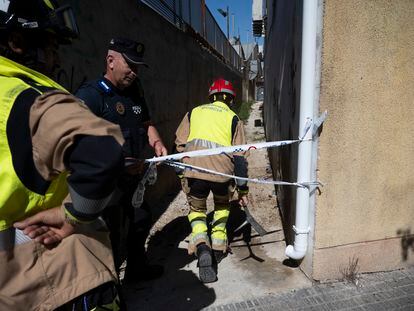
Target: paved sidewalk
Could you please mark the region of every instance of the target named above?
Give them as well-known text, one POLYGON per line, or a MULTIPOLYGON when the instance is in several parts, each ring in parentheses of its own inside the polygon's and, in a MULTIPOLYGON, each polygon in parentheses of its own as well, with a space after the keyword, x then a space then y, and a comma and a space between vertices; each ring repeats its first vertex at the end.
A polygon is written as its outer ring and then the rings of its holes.
POLYGON ((203 309, 207 311, 242 310, 255 310, 259 311, 272 310, 295 310, 299 311, 312 310, 373 310, 414 310, 414 267, 407 269, 388 272, 383 272, 360 275, 358 281, 358 285, 342 282, 322 284, 317 284, 309 288, 291 291, 279 294, 265 296, 256 298, 203 309))

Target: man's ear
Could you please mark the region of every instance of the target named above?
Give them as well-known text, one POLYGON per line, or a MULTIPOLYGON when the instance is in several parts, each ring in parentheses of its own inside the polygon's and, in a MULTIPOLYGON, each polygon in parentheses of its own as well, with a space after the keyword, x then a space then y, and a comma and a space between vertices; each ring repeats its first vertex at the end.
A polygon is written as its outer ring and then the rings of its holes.
POLYGON ((19 55, 20 55, 24 54, 26 47, 24 35, 19 32, 13 32, 9 34, 8 43, 9 48, 15 53, 19 55))
POLYGON ((111 69, 115 68, 114 67, 114 56, 109 54, 109 56, 108 54, 106 58, 107 64, 107 66, 111 69))

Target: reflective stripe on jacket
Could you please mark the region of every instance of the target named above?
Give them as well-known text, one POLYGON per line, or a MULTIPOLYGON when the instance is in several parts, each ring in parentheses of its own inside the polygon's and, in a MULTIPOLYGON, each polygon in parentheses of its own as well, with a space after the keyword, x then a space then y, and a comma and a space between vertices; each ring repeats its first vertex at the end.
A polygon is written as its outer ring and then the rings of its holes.
MULTIPOLYGON (((65 90, 61 86, 45 76, 33 70, 0 56, 0 176, 0 231, 10 228, 14 222, 45 209, 59 206, 67 194, 66 173, 61 174, 51 181, 44 180, 34 166, 31 145, 13 149, 9 140, 15 133, 16 123, 10 123, 9 118, 13 109, 19 109, 18 111, 27 111, 34 102, 25 102, 25 94, 29 92, 35 92, 40 95, 45 91, 45 87, 65 90), (25 180, 36 180, 28 185, 25 180), (19 101, 19 107, 15 107, 16 101, 19 101), (19 173, 15 171, 18 166, 19 173), (27 176, 29 171, 32 176, 27 176)), ((22 115, 19 132, 27 131, 30 138, 30 132, 27 116, 22 115)), ((24 144, 31 144, 31 140, 20 142, 24 144)))

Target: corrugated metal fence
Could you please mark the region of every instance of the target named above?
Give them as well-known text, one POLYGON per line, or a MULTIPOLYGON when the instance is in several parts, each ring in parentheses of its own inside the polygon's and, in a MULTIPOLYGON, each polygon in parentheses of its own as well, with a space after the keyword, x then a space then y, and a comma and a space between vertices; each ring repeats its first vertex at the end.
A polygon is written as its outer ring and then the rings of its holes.
POLYGON ((209 9, 205 4, 204 0, 141 0, 141 2, 146 4, 174 25, 179 28, 185 31, 190 27, 212 47, 218 54, 222 56, 223 60, 228 64, 239 71, 241 71, 241 58, 228 40, 226 36, 220 28, 209 9))

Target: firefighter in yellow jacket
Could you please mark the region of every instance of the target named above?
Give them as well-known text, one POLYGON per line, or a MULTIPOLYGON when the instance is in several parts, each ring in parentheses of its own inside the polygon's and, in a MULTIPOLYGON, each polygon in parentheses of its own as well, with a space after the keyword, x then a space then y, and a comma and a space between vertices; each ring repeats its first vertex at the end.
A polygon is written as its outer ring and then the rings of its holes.
MULTIPOLYGON (((226 224, 230 211, 229 201, 237 187, 241 206, 247 203, 248 186, 246 182, 237 180, 235 186, 233 181, 226 177, 194 171, 185 171, 182 180, 183 190, 186 194, 190 209, 188 217, 192 228, 191 239, 189 245, 189 254, 195 253, 198 258, 199 274, 200 280, 205 283, 217 281, 217 273, 215 264, 220 262, 226 255, 228 247, 227 243, 226 224), (206 200, 211 190, 214 197, 214 213, 210 238, 206 221, 206 200)), ((245 144, 245 138, 242 121, 237 116, 229 107, 233 102, 235 95, 234 88, 230 82, 221 78, 214 81, 209 90, 209 96, 210 104, 198 106, 185 115, 176 132, 176 141, 177 151, 181 152, 245 144)), ((204 157, 184 158, 182 162, 228 174, 235 174, 242 177, 247 177, 247 162, 243 153, 235 153, 231 155, 226 154, 204 157)))
POLYGON ((83 103, 66 91, 49 77, 56 67, 57 51, 59 44, 68 43, 79 34, 70 6, 60 7, 52 0, 6 0, 0 2, 0 265, 0 310, 54 310, 58 308, 74 310, 96 310, 103 306, 110 310, 119 310, 116 287, 117 280, 107 231, 97 217, 111 198, 118 173, 123 170, 122 149, 123 139, 119 127, 94 116, 83 103))

